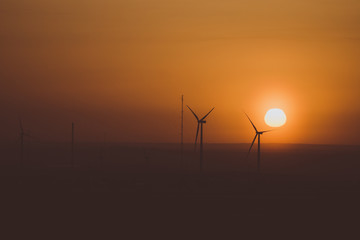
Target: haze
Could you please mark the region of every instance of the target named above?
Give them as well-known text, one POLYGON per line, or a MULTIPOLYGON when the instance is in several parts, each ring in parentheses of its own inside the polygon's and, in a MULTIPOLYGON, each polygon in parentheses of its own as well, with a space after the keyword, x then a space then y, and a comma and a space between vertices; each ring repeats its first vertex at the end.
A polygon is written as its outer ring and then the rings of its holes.
MULTIPOLYGON (((39 0, 1 0, 0 5, 0 105, 1 141, 15 141, 19 133, 18 116, 22 116, 24 127, 41 140, 70 141, 71 121, 76 123, 77 139, 84 141, 96 141, 103 138, 105 132, 109 141, 130 142, 178 142, 180 135, 180 95, 184 94, 185 102, 201 115, 216 107, 206 125, 205 138, 207 142, 250 142, 254 131, 241 110, 246 110, 260 129, 265 129, 264 116, 269 108, 282 108, 288 117, 286 125, 263 138, 262 142, 337 144, 360 144, 358 134, 360 130, 360 78, 360 2, 355 0, 311 1, 283 1, 187 0, 133 0, 129 1, 109 0, 55 0, 51 1, 39 0)), ((185 142, 193 141, 196 123, 190 113, 185 111, 185 142)))

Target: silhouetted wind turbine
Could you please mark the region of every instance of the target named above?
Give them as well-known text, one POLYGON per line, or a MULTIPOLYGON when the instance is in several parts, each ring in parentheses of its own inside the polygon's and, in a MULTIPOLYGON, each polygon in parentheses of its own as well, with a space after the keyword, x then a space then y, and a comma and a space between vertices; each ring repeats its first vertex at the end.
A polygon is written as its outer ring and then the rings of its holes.
POLYGON ((258 152, 257 167, 258 173, 260 170, 260 137, 263 133, 271 131, 272 130, 262 131, 258 131, 257 129, 247 114, 245 112, 245 114, 249 120, 253 127, 256 133, 256 134, 252 142, 248 152, 247 157, 248 157, 254 143, 256 139, 257 137, 258 139, 258 152))
POLYGON ((196 147, 199 130, 200 127, 200 169, 202 172, 203 158, 203 124, 206 123, 205 118, 212 112, 214 108, 211 109, 203 118, 199 119, 198 117, 191 108, 187 105, 187 106, 191 112, 192 112, 196 119, 198 123, 197 126, 197 128, 195 140, 195 150, 196 152, 196 147))
POLYGON ((72 122, 72 129, 71 144, 71 159, 73 169, 75 165, 74 162, 74 136, 75 132, 74 131, 75 129, 74 122, 72 122))

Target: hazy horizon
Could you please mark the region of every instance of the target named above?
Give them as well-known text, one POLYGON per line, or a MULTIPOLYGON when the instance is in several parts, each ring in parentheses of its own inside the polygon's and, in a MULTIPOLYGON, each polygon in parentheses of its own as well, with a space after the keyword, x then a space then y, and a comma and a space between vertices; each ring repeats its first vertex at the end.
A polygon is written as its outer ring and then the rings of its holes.
MULTIPOLYGON (((128 142, 114 141, 94 140, 84 140, 82 141, 75 141, 75 144, 98 144, 100 148, 104 144, 134 145, 139 145, 143 144, 156 145, 156 144, 161 145, 178 145, 180 150, 180 142, 128 142)), ((360 144, 345 144, 327 143, 329 144, 323 143, 304 143, 298 142, 300 143, 277 142, 262 142, 261 144, 266 146, 273 145, 307 145, 330 146, 340 146, 359 147, 360 144)), ((71 145, 71 140, 65 141, 52 140, 46 139, 31 139, 25 141, 25 144, 65 144, 71 145)), ((246 145, 250 147, 251 141, 247 142, 208 142, 204 141, 203 145, 246 145)), ((19 140, 11 139, 13 140, 4 140, 0 143, 6 144, 6 143, 14 145, 15 144, 19 144, 19 140)), ((195 142, 183 142, 184 145, 189 145, 193 146, 195 142)))

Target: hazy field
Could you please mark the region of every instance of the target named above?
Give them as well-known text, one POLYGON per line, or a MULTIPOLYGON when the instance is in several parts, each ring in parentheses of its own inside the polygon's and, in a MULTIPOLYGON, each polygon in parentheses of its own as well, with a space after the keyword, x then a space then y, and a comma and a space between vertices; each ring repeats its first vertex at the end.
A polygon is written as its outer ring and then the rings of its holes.
MULTIPOLYGON (((176 233, 171 238, 183 233, 226 229, 259 236, 264 236, 271 231, 275 231, 280 224, 284 230, 295 233, 292 238, 296 237, 310 229, 318 231, 333 226, 351 228, 356 225, 360 211, 360 146, 303 145, 281 144, 262 144, 262 157, 261 174, 256 173, 256 145, 246 162, 246 154, 250 144, 206 144, 204 150, 204 171, 200 175, 198 153, 194 153, 193 144, 186 144, 182 161, 178 144, 111 144, 79 143, 75 145, 75 168, 71 164, 70 144, 27 142, 25 146, 25 154, 23 167, 19 167, 19 146, 15 144, 3 144, 1 148, 1 179, 2 199, 8 226, 31 226, 32 231, 38 229, 31 224, 52 229, 52 223, 63 226, 63 231, 84 229, 89 234, 89 226, 117 228, 125 230, 136 229, 132 234, 146 234, 138 229, 154 231, 161 225, 162 232, 176 233), (294 230, 302 226, 303 231, 294 230)), ((342 236, 349 232, 339 231, 342 236)), ((329 229, 322 233, 330 233, 329 229)), ((223 235, 225 230, 220 231, 223 235)))

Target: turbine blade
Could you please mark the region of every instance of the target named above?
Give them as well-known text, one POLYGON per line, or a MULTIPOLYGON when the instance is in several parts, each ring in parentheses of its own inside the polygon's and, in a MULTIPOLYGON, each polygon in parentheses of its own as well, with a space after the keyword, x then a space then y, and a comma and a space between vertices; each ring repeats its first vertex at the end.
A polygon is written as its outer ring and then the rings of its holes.
POLYGON ((214 109, 214 106, 213 108, 200 120, 204 120, 214 109))
POLYGON ((195 140, 195 145, 196 145, 199 131, 199 127, 200 123, 198 123, 197 126, 197 128, 195 140))
POLYGON ((251 123, 256 132, 258 132, 255 126, 247 114, 245 112, 245 114, 251 123))
POLYGON ((187 105, 186 105, 193 114, 198 121, 199 121, 199 118, 198 117, 191 108, 187 105))
POLYGON ((256 134, 252 142, 248 152, 247 157, 248 158, 250 152, 256 139, 258 135, 259 134, 256 134))
POLYGON ((261 133, 264 133, 274 131, 272 130, 268 130, 264 131, 261 131, 261 133))

